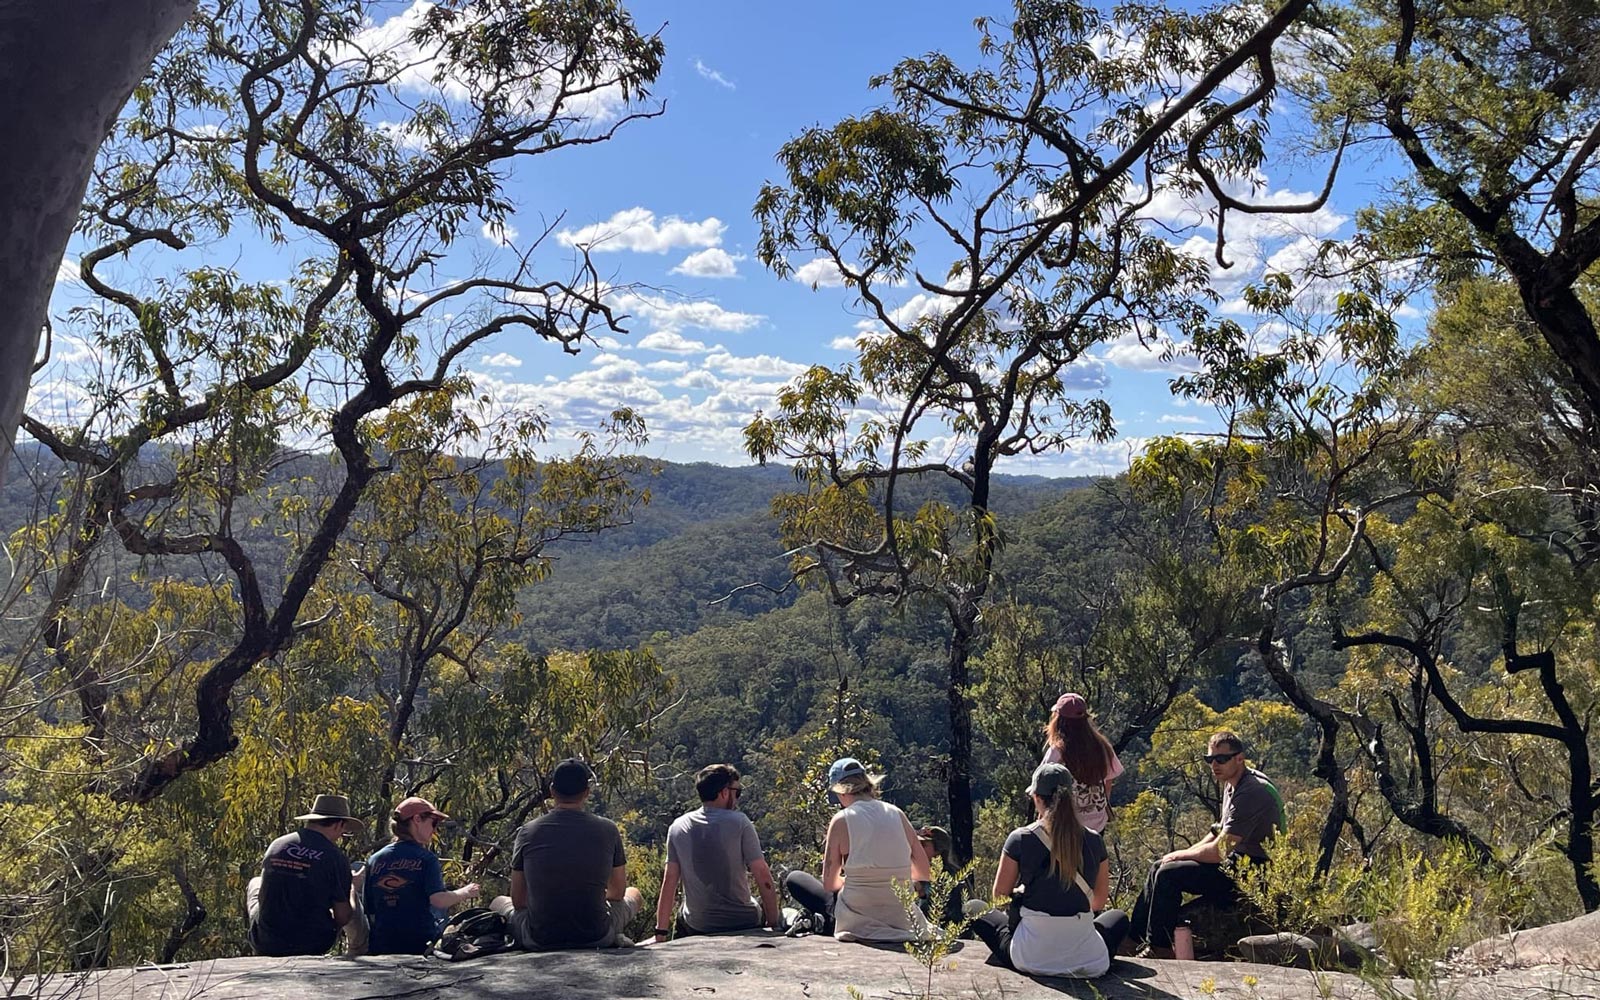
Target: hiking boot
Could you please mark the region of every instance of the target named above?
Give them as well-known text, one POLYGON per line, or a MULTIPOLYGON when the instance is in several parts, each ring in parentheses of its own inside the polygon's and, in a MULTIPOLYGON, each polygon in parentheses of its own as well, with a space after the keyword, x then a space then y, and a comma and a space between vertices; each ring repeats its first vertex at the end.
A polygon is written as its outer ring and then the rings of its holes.
POLYGON ((793 938, 814 933, 820 923, 814 914, 802 911, 790 922, 785 932, 785 936, 793 938))

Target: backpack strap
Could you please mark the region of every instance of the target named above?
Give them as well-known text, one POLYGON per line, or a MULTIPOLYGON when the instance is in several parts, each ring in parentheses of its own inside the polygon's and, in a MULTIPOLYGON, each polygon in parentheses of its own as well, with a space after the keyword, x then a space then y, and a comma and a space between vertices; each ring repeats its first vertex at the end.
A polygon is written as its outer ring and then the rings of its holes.
MULTIPOLYGON (((1084 894, 1086 900, 1092 908, 1093 902, 1093 893, 1091 888, 1080 871, 1073 874, 1076 887, 1084 894)), ((1031 827, 1033 832, 1049 851, 1051 846, 1047 831, 1040 822, 1035 822, 1031 827)))

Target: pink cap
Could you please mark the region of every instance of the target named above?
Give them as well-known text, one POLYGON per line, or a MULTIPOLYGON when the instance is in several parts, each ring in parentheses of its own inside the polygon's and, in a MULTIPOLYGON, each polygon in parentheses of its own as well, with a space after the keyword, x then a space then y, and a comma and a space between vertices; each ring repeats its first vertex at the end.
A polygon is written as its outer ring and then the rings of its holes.
POLYGON ((1084 718, 1088 712, 1087 702, 1080 694, 1069 692, 1061 695, 1055 703, 1053 711, 1064 718, 1084 718))
POLYGON ((398 804, 394 812, 395 818, 400 821, 407 821, 418 817, 431 815, 441 819, 448 819, 449 817, 435 808, 431 802, 421 797, 408 797, 398 804))

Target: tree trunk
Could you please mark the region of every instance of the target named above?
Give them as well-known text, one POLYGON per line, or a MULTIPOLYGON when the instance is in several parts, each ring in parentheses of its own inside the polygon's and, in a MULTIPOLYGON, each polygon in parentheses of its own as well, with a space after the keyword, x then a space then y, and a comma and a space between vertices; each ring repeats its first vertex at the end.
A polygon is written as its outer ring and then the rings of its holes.
POLYGON ((58 265, 66 249, 99 148, 122 107, 158 53, 195 9, 195 0, 0 0, 0 94, 6 95, 8 131, 0 150, 0 244, 7 249, 0 256, 0 428, 4 432, 5 452, 0 457, 1 482, 26 397, 58 265))
POLYGON ((947 771, 947 788, 952 846, 957 861, 964 866, 973 856, 974 817, 971 782, 972 717, 967 695, 969 681, 968 663, 973 637, 970 626, 963 628, 958 624, 953 633, 949 654, 947 698, 950 734, 949 763, 947 771))

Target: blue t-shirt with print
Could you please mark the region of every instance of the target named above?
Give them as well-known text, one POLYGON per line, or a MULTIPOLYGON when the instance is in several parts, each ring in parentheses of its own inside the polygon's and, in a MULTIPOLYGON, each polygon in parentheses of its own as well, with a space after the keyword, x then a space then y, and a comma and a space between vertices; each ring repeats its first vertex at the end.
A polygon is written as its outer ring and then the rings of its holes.
POLYGON ((414 842, 398 841, 379 850, 369 858, 363 895, 364 906, 370 927, 369 954, 422 954, 439 935, 447 918, 447 912, 429 905, 430 896, 445 889, 440 861, 432 851, 414 842))

